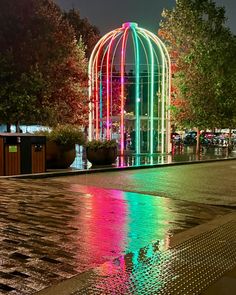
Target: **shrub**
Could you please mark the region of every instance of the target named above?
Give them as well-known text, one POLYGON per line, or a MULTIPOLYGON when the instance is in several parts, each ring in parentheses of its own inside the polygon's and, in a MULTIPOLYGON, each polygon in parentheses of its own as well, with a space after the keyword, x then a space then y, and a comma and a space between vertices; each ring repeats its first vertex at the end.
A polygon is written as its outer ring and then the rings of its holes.
POLYGON ((53 141, 60 145, 71 146, 76 144, 83 145, 85 144, 85 136, 83 132, 77 127, 67 124, 69 125, 59 125, 51 129, 51 131, 47 130, 41 131, 36 132, 35 134, 42 135, 46 136, 48 141, 53 141))
POLYGON ((117 144, 115 140, 103 140, 105 141, 99 140, 94 140, 90 141, 86 143, 86 147, 92 149, 96 150, 102 148, 113 148, 117 147, 117 144))

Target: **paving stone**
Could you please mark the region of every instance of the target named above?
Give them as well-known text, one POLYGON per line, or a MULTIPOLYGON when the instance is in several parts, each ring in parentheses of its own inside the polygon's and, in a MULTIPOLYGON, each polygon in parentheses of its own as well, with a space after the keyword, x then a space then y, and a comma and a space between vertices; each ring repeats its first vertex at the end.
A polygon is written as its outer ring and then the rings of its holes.
POLYGON ((136 193, 129 193, 116 190, 108 190, 91 186, 70 184, 59 179, 23 180, 6 180, 0 179, 0 238, 0 258, 2 275, 0 279, 1 293, 24 295, 44 288, 96 267, 127 253, 135 253, 141 249, 149 253, 145 246, 155 241, 162 241, 167 247, 171 236, 193 226, 207 222, 216 216, 229 213, 233 209, 227 208, 196 204, 192 203, 136 193))
POLYGON ((155 246, 151 244, 139 251, 122 256, 95 269, 85 285, 79 288, 73 295, 100 295, 102 294, 111 295, 115 294, 120 295, 146 294, 171 295, 195 295, 199 294, 206 295, 228 295, 236 293, 236 278, 222 276, 228 270, 234 268, 236 264, 236 220, 233 220, 214 229, 205 232, 187 240, 172 248, 162 251, 155 246))

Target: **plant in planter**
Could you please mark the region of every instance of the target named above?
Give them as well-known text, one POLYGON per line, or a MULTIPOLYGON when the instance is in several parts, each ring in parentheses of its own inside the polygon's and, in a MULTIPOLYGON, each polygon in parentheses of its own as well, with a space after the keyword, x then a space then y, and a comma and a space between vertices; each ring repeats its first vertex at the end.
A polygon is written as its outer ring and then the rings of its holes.
POLYGON ((93 165, 97 166, 98 165, 110 165, 115 162, 115 161, 117 157, 117 144, 115 140, 103 140, 105 141, 97 140, 92 140, 92 141, 86 143, 86 150, 87 158, 92 164, 93 165))
POLYGON ((75 158, 76 154, 75 148, 75 144, 84 145, 85 141, 85 136, 83 132, 75 126, 69 125, 58 125, 50 131, 40 131, 36 133, 38 134, 45 135, 47 140, 46 147, 46 165, 48 169, 59 169, 68 168, 73 162, 75 158))

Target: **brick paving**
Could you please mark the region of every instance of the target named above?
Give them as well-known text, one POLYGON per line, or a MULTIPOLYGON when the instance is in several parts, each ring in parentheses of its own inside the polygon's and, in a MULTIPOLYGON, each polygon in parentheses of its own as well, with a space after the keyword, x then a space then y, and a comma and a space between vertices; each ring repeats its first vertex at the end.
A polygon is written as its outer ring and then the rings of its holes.
POLYGON ((233 210, 226 208, 197 204, 153 196, 107 189, 64 182, 59 180, 42 179, 44 180, 0 180, 0 294, 17 295, 32 294, 47 287, 99 266, 118 257, 127 253, 134 253, 154 242, 162 241, 164 245, 168 246, 169 238, 176 233, 211 220, 216 216, 226 214, 233 210))
POLYGON ((133 295, 137 294, 150 295, 229 295, 236 294, 236 213, 232 213, 216 219, 212 221, 173 236, 168 247, 163 246, 162 242, 158 241, 138 250, 119 257, 100 266, 53 286, 36 293, 38 295, 52 295, 56 294, 65 295, 133 295))
MULTIPOLYGON (((128 254, 104 265, 96 270, 88 280, 85 287, 80 288, 72 295, 114 295, 112 294, 127 295, 139 294, 148 295, 154 294, 163 295, 196 295, 201 293, 221 277, 227 271, 235 267, 236 263, 236 217, 234 219, 211 230, 206 231, 187 240, 174 247, 161 252, 159 243, 152 244, 133 253, 128 254)), ((230 283, 232 290, 236 291, 236 279, 234 276, 230 283)))

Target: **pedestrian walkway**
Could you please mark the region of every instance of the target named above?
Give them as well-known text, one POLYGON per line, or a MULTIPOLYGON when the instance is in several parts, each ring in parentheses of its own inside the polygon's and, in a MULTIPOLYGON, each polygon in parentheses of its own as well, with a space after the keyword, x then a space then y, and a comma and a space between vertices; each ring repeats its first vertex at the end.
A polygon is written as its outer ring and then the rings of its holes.
POLYGON ((123 295, 144 294, 175 295, 179 294, 228 295, 236 293, 236 212, 188 231, 183 234, 177 235, 171 239, 171 243, 167 249, 163 249, 159 242, 153 243, 133 253, 129 253, 88 272, 77 276, 56 286, 49 288, 35 294, 38 295, 49 295, 56 294, 67 295, 71 294, 76 295, 99 295, 104 294, 109 295, 118 294, 123 295))
POLYGON ((148 294, 172 295, 179 294, 227 295, 236 294, 235 278, 236 274, 236 224, 235 201, 235 161, 219 162, 194 165, 176 166, 141 170, 119 171, 44 179, 0 179, 0 295, 27 295, 32 294, 43 295, 118 294, 148 294))
MULTIPOLYGON (((218 216, 229 214, 234 209, 208 205, 204 205, 154 196, 95 187, 64 182, 60 179, 18 180, 0 180, 0 232, 1 273, 0 294, 21 295, 31 294, 57 284, 73 277, 100 267, 105 269, 110 265, 110 261, 127 261, 128 257, 132 257, 132 263, 139 263, 141 252, 144 256, 144 260, 149 257, 155 259, 155 253, 168 248, 171 237, 188 229, 207 222, 218 216)), ((61 294, 60 291, 51 294, 61 294)))

